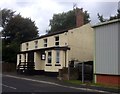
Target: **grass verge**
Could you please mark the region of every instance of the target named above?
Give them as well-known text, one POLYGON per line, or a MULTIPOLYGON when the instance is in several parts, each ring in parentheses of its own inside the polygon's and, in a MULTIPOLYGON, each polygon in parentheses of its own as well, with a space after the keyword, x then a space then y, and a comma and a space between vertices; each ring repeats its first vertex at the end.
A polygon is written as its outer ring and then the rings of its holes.
POLYGON ((102 87, 114 89, 120 89, 120 86, 115 86, 105 85, 97 83, 93 83, 87 82, 82 83, 80 80, 64 80, 64 82, 69 83, 76 85, 84 85, 93 86, 102 87))

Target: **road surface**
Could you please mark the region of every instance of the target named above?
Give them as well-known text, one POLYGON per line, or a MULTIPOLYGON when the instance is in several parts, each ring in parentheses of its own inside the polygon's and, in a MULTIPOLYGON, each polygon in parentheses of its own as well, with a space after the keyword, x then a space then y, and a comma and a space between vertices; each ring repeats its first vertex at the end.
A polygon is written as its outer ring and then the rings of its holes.
POLYGON ((2 78, 2 90, 3 94, 6 92, 24 92, 20 94, 22 94, 26 92, 34 92, 31 94, 35 94, 39 92, 39 93, 42 92, 77 92, 81 93, 79 92, 89 93, 91 94, 92 92, 96 92, 93 94, 98 93, 107 93, 107 92, 95 90, 84 88, 80 88, 71 86, 63 85, 57 83, 46 81, 40 80, 36 80, 34 79, 21 77, 9 75, 3 75, 2 78))

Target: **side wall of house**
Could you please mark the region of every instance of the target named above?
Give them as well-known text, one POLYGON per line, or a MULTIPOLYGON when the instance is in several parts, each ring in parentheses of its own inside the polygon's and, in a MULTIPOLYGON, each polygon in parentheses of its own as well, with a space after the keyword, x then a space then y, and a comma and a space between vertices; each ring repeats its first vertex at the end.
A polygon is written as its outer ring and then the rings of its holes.
POLYGON ((94 32, 90 25, 91 24, 87 24, 85 25, 84 25, 81 27, 73 29, 68 32, 68 43, 70 47, 69 55, 68 58, 69 56, 69 61, 73 59, 81 61, 81 62, 86 61, 93 61, 93 57, 94 41, 94 32))

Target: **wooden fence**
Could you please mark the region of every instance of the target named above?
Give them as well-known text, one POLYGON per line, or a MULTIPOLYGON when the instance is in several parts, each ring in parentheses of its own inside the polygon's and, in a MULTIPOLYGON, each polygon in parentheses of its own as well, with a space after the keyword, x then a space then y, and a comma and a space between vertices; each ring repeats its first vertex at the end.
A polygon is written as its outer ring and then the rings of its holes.
POLYGON ((16 64, 12 63, 2 63, 2 72, 12 72, 16 71, 16 64))

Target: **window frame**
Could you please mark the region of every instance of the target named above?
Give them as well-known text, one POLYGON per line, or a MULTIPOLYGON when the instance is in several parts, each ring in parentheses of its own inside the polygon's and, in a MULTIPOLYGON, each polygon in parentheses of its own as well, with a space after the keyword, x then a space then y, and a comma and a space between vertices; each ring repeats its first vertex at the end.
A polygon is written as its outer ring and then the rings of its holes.
POLYGON ((35 43, 35 48, 38 48, 38 40, 34 41, 35 43))
POLYGON ((47 63, 50 64, 52 63, 52 51, 50 51, 48 52, 47 63), (49 53, 51 53, 50 57, 49 57, 49 53), (50 60, 49 60, 50 59, 50 60), (49 62, 50 61, 50 62, 49 62))
POLYGON ((42 40, 44 40, 44 47, 47 47, 47 40, 48 42, 47 38, 42 40))
POLYGON ((29 43, 26 43, 26 50, 30 49, 29 48, 29 43))
POLYGON ((60 41, 59 37, 60 36, 55 36, 55 46, 59 46, 59 39, 60 41))
POLYGON ((60 50, 56 50, 56 64, 60 64, 60 50))

